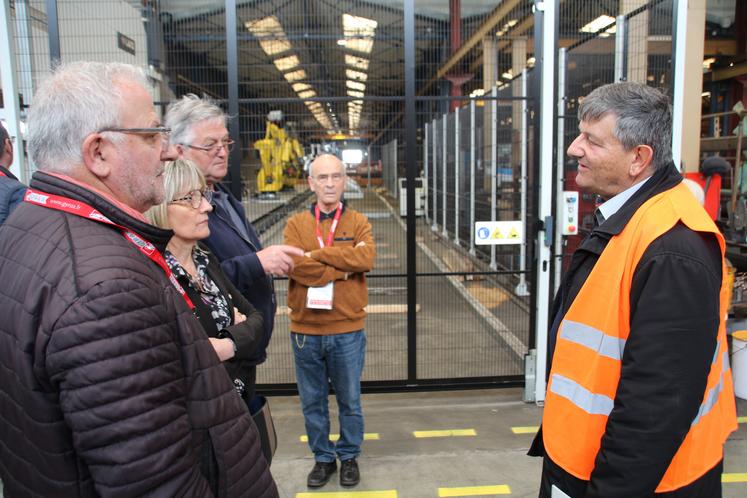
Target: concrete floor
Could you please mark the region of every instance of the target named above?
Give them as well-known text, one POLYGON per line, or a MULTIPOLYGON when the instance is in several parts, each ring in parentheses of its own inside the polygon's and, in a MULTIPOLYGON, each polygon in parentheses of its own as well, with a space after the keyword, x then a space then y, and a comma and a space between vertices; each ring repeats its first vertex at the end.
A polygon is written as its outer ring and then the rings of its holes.
MULTIPOLYGON (((298 397, 274 397, 270 401, 278 435, 279 446, 272 465, 272 471, 282 498, 420 498, 446 496, 496 496, 506 494, 517 497, 536 497, 541 468, 541 460, 526 456, 526 452, 533 437, 532 433, 514 434, 511 427, 531 427, 539 425, 542 408, 522 402, 522 389, 488 390, 421 393, 372 394, 363 396, 366 434, 378 434, 379 439, 365 441, 359 463, 361 470, 361 483, 350 491, 338 485, 338 473, 323 489, 311 490, 305 486, 306 476, 315 462, 307 445, 298 438, 305 433, 298 397), (461 430, 473 429, 475 435, 444 437, 415 438, 412 431, 461 430), (466 487, 483 487, 469 490, 450 489, 466 487)), ((747 420, 731 437, 726 446, 725 473, 747 473, 747 420)), ((747 482, 723 483, 724 498, 747 497, 747 482)), ((333 412, 332 432, 337 433, 335 402, 331 396, 330 407, 333 412)), ((741 416, 747 415, 747 401, 738 400, 738 411, 741 416)))

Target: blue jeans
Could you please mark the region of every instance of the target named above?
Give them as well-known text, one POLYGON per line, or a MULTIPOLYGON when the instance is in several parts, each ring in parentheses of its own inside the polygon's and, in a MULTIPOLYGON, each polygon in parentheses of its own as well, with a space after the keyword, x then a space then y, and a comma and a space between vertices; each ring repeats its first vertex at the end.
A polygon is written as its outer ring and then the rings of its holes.
POLYGON ((298 387, 309 445, 317 462, 333 462, 337 457, 342 461, 359 456, 364 432, 364 424, 360 396, 360 381, 364 363, 366 343, 365 331, 361 330, 355 332, 324 336, 291 333, 291 339, 295 360, 295 368, 298 387), (329 381, 335 390, 339 413, 340 437, 336 444, 329 440, 330 426, 328 403, 329 381))

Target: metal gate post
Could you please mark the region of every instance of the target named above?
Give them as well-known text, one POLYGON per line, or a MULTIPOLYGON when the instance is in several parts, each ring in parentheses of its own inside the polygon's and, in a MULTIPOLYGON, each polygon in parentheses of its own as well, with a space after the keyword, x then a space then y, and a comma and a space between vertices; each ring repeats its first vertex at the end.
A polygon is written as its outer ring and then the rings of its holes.
POLYGON ((454 241, 455 245, 459 245, 459 217, 460 211, 460 187, 459 183, 460 177, 459 171, 460 165, 460 113, 461 108, 457 107, 454 111, 455 119, 454 123, 455 131, 454 136, 455 144, 454 146, 455 160, 454 164, 455 168, 454 179, 455 177, 454 204, 454 241))
MULTIPOLYGON (((555 194, 556 192, 556 219, 561 220, 561 211, 564 207, 564 200, 561 193, 564 189, 565 150, 564 149, 565 117, 565 104, 566 100, 565 89, 565 78, 567 55, 567 48, 560 48, 558 52, 557 117, 557 146, 555 194)), ((563 247, 562 246, 563 242, 562 229, 555 230, 554 251, 556 257, 554 267, 554 293, 559 288, 562 270, 563 247)))
MULTIPOLYGON (((493 98, 491 102, 491 112, 492 116, 491 133, 491 167, 490 171, 491 179, 491 221, 497 221, 497 144, 497 85, 492 88, 491 95, 493 98)), ((490 269, 497 270, 496 255, 496 245, 491 245, 490 269)))
POLYGON ((438 218, 437 209, 438 201, 437 176, 438 178, 436 167, 437 135, 436 119, 434 118, 432 122, 433 139, 432 142, 433 170, 433 193, 432 200, 433 198, 432 224, 431 229, 435 232, 438 228, 437 222, 438 218))
POLYGON ((521 147, 520 151, 521 171, 520 185, 521 207, 521 226, 523 227, 525 235, 524 241, 520 247, 520 252, 519 267, 521 271, 520 275, 520 279, 515 289, 516 294, 520 296, 529 296, 529 291, 524 271, 526 270, 526 257, 528 241, 527 232, 527 166, 528 130, 528 115, 527 96, 528 86, 527 82, 528 78, 526 69, 523 70, 521 78, 522 92, 523 99, 521 105, 521 126, 520 139, 521 147))
POLYGON ((550 292, 550 282, 552 233, 555 224, 552 215, 552 194, 553 156, 554 94, 555 88, 554 79, 557 29, 556 16, 558 0, 539 1, 535 2, 535 18, 541 18, 542 33, 541 59, 536 59, 541 70, 540 131, 539 184, 539 197, 538 212, 540 227, 537 234, 536 309, 535 321, 536 343, 536 360, 534 401, 540 403, 544 402, 546 386, 546 363, 550 292))
POLYGON ((469 225, 470 243, 469 253, 472 255, 476 255, 475 244, 475 236, 474 232, 475 220, 475 164, 476 160, 475 139, 475 101, 471 99, 470 104, 470 221, 469 225))
POLYGON ((447 118, 448 114, 443 114, 442 131, 442 137, 443 141, 442 150, 442 162, 443 166, 442 177, 442 233, 444 237, 448 237, 447 224, 447 208, 446 210, 447 202, 447 124, 447 118))

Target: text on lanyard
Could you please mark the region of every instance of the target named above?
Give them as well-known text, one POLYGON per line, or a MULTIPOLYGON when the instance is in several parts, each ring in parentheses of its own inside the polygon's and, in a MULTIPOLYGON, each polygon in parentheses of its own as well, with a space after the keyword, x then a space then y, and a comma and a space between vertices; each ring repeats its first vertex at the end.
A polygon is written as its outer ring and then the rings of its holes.
POLYGON ((27 189, 24 200, 32 204, 64 212, 113 226, 120 230, 124 238, 155 263, 164 271, 168 279, 184 299, 190 309, 194 310, 194 305, 169 268, 164 258, 154 245, 141 237, 131 230, 113 222, 94 208, 80 201, 64 197, 27 189))

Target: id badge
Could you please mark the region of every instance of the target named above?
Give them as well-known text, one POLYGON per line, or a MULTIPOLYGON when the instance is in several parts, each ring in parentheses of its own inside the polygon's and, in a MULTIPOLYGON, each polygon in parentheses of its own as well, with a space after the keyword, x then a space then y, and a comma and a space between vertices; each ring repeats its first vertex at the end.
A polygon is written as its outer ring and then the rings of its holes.
POLYGON ((306 307, 312 309, 332 310, 333 294, 334 283, 330 282, 323 287, 309 287, 307 293, 306 307))

